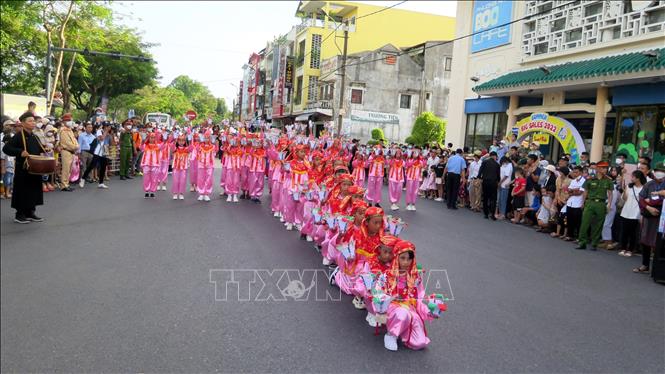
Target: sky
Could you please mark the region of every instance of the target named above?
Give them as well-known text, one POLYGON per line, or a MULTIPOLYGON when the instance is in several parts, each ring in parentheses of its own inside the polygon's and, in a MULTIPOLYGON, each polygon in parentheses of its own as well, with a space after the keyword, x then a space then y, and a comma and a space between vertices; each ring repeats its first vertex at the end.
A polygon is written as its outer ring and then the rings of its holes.
MULTIPOLYGON (((299 19, 295 17, 298 1, 116 1, 111 4, 118 21, 141 32, 144 41, 159 44, 150 49, 159 69, 160 84, 167 85, 177 76, 186 75, 206 85, 216 97, 223 97, 230 108, 238 90, 234 87, 242 79, 242 65, 246 63, 251 53, 262 50, 268 41, 281 34, 287 33, 292 26, 299 23, 299 19)), ((456 1, 412 1, 401 4, 395 8, 455 17, 456 1)), ((392 6, 400 1, 356 1, 381 6, 392 6)))

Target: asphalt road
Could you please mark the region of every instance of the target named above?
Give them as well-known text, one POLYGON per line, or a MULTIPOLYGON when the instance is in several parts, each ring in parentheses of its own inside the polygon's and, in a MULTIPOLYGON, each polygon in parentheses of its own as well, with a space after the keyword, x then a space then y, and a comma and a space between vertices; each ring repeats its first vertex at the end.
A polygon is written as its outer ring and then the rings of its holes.
MULTIPOLYGON (((144 200, 139 179, 123 182, 113 178, 109 190, 98 190, 95 185, 70 193, 55 192, 45 195, 46 204, 37 213, 47 221, 25 225, 12 224, 13 212, 5 199, 1 204, 1 372, 540 372, 665 372, 665 287, 631 271, 641 258, 626 259, 609 252, 574 251, 573 246, 523 227, 485 220, 480 215, 464 210, 450 211, 438 202, 419 200, 417 212, 401 212, 409 224, 402 236, 416 243, 418 259, 430 272, 446 269, 453 298, 444 317, 427 325, 431 343, 427 349, 415 352, 402 348, 396 353, 383 349, 383 338, 364 322, 365 313, 355 310, 346 295, 339 301, 273 301, 215 300, 216 283, 211 283, 211 269, 323 269, 319 255, 294 232, 287 232, 271 215, 267 196, 261 206, 244 201, 234 206, 217 197, 209 203, 198 202, 192 192, 185 201, 172 201, 170 192, 160 192, 155 200, 144 200)), ((319 283, 316 287, 335 295, 335 289, 319 283)))

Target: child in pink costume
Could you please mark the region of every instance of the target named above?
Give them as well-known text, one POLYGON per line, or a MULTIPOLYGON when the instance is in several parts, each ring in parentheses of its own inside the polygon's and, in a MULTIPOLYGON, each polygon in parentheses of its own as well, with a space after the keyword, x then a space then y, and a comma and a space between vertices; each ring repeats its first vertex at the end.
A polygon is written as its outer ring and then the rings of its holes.
POLYGON ((353 170, 352 175, 354 178, 355 184, 362 187, 365 185, 366 173, 365 169, 366 163, 365 155, 358 151, 354 160, 352 163, 353 170))
POLYGON ((420 273, 416 267, 415 246, 411 242, 400 240, 395 244, 391 268, 386 274, 386 283, 377 282, 375 286, 393 298, 387 312, 387 332, 384 338, 384 346, 390 350, 397 350, 397 340, 399 337, 407 348, 418 350, 423 348, 429 344, 430 340, 427 336, 424 322, 434 318, 422 301, 425 296, 424 288, 420 273))
POLYGON ((424 167, 426 167, 426 160, 420 156, 420 149, 418 147, 412 151, 411 157, 406 160, 406 196, 405 198, 407 206, 407 210, 416 211, 415 203, 416 203, 419 185, 422 179, 422 172, 424 167))
POLYGON ((231 137, 229 140, 229 145, 225 153, 225 162, 223 166, 223 171, 225 174, 225 185, 227 196, 227 202, 238 202, 238 195, 240 187, 240 177, 242 157, 242 149, 238 146, 236 137, 231 137))
POLYGON ((246 163, 248 166, 248 181, 249 194, 252 201, 256 203, 261 203, 260 199, 263 193, 264 189, 266 162, 266 152, 263 148, 259 139, 252 139, 252 147, 246 158, 246 163))
POLYGON ((199 141, 198 132, 194 132, 189 135, 191 138, 191 143, 193 146, 192 151, 190 154, 190 192, 194 192, 196 189, 196 185, 198 177, 198 171, 197 150, 199 141))
POLYGON ((209 129, 204 135, 199 135, 200 143, 197 149, 197 165, 199 170, 197 172, 197 193, 199 194, 198 201, 210 201, 210 194, 212 193, 213 183, 214 161, 214 157, 217 152, 218 148, 217 144, 212 144, 211 137, 212 133, 209 129))
POLYGON ((187 173, 189 166, 189 162, 190 154, 193 148, 193 146, 187 144, 187 140, 184 134, 179 136, 176 143, 171 143, 171 150, 174 156, 173 163, 172 193, 174 200, 179 199, 184 201, 184 194, 186 187, 187 173))
POLYGON ((404 170, 405 162, 400 149, 396 149, 394 152, 394 157, 388 160, 389 170, 389 199, 391 203, 391 210, 398 210, 399 206, 398 205, 401 199, 402 191, 402 187, 404 184, 404 177, 405 179, 404 170))
POLYGON ((150 133, 145 143, 140 146, 143 153, 141 164, 143 172, 143 187, 145 194, 145 198, 151 197, 155 197, 155 192, 157 189, 159 174, 158 176, 161 159, 161 145, 156 143, 157 134, 153 133, 150 133))
POLYGON ((159 140, 160 143, 163 143, 162 151, 160 157, 161 157, 159 170, 158 175, 158 183, 157 190, 162 189, 160 190, 167 191, 167 186, 166 188, 171 152, 171 146, 173 143, 173 139, 168 133, 164 132, 159 140))
POLYGON ((370 156, 368 161, 369 169, 367 192, 367 200, 371 203, 378 205, 381 201, 384 172, 384 168, 386 161, 382 153, 382 147, 378 145, 374 148, 374 153, 370 156))

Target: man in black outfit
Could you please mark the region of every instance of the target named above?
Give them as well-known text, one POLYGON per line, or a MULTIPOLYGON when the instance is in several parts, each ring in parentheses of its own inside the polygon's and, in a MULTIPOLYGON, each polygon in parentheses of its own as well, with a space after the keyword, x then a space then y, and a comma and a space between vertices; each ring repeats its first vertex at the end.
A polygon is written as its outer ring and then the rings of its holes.
POLYGON ((40 155, 46 151, 35 134, 32 133, 35 126, 35 120, 33 112, 26 112, 18 118, 22 124, 22 128, 19 133, 15 134, 5 145, 2 151, 7 155, 15 157, 15 171, 11 207, 16 209, 15 222, 24 224, 32 222, 40 222, 44 220, 35 214, 36 206, 43 205, 42 176, 30 174, 23 167, 25 160, 28 155, 40 155))
POLYGON ((490 218, 496 221, 495 213, 497 198, 498 184, 500 176, 500 166, 497 160, 498 157, 496 151, 489 152, 489 158, 485 159, 481 164, 478 176, 482 181, 482 195, 483 211, 485 219, 490 218))

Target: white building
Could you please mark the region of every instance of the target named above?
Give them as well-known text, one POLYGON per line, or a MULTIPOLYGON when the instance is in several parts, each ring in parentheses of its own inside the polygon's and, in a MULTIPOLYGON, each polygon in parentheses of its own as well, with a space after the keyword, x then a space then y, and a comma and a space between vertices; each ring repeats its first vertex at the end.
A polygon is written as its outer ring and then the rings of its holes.
POLYGON ((476 149, 487 147, 493 138, 501 138, 514 132, 521 140, 533 140, 534 134, 541 143, 541 151, 553 158, 562 153, 578 154, 585 148, 594 162, 619 151, 626 153, 632 163, 640 155, 647 155, 656 161, 665 157, 665 1, 607 1, 534 0, 528 1, 458 1, 456 37, 476 33, 471 37, 456 41, 454 45, 449 114, 446 141, 476 149), (509 25, 505 24, 524 17, 528 18, 509 25))

